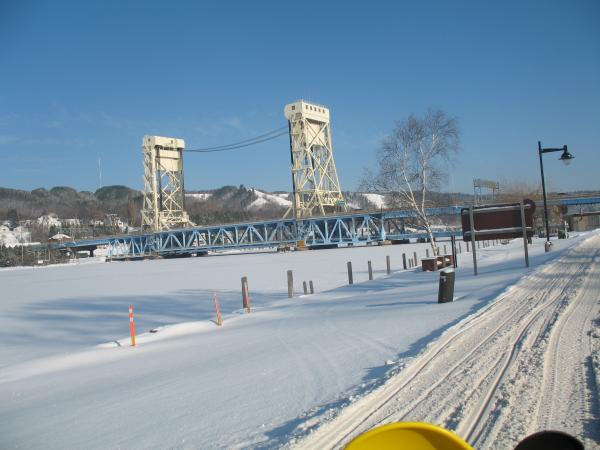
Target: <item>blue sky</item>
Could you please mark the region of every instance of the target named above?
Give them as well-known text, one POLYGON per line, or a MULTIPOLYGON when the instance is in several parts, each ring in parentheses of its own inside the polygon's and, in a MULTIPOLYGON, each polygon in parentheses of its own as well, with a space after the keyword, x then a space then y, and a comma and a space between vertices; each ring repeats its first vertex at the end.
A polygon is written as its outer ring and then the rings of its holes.
MULTIPOLYGON (((552 190, 600 189, 600 1, 554 1, 284 2, 27 1, 0 1, 0 153, 3 164, 0 186, 25 189, 69 185, 83 191, 99 188, 98 162, 101 158, 103 185, 120 184, 142 189, 142 135, 151 134, 185 138, 188 148, 226 144, 254 136, 284 125, 283 106, 299 97, 327 105, 331 110, 334 154, 343 190, 357 190, 364 167, 370 166, 379 143, 397 121, 433 106, 459 118, 463 149, 452 170, 445 190, 471 192, 473 177, 540 184, 536 141, 553 148, 567 144, 576 158, 569 168, 557 162, 558 153, 544 156, 547 181, 552 190)), ((236 152, 185 155, 185 177, 187 189, 209 189, 227 184, 253 186, 271 190, 291 190, 288 141, 285 137, 236 152)))

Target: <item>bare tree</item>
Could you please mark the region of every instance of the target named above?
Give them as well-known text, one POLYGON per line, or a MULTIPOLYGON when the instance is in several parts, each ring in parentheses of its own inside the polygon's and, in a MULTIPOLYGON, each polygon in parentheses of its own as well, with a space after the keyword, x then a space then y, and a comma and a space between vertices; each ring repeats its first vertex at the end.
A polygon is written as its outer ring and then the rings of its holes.
POLYGON ((391 135, 384 139, 376 157, 377 166, 375 170, 366 170, 362 185, 363 189, 388 195, 394 205, 411 209, 415 214, 417 223, 424 227, 429 237, 432 249, 435 255, 435 247, 430 220, 426 211, 428 193, 433 189, 439 188, 446 175, 446 170, 453 157, 460 149, 460 140, 457 117, 450 117, 440 110, 428 110, 422 118, 411 114, 406 120, 397 123, 391 135))

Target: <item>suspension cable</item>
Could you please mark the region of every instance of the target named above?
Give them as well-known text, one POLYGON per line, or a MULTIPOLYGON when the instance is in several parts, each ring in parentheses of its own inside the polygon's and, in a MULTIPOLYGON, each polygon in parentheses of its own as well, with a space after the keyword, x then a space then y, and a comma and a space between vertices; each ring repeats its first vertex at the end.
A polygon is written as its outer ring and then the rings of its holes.
POLYGON ((225 151, 238 149, 250 146, 271 140, 279 137, 288 134, 288 127, 284 126, 263 134, 257 136, 253 138, 247 139, 230 144, 212 147, 193 149, 185 149, 184 152, 193 152, 204 153, 225 151))

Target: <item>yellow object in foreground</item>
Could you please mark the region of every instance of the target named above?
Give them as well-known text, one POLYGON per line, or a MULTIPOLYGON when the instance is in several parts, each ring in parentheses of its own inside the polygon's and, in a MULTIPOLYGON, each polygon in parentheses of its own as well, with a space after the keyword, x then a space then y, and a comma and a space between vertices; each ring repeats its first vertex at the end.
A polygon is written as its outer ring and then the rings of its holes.
POLYGON ((473 450, 473 448, 458 436, 443 428, 426 423, 418 422, 398 422, 373 429, 360 435, 353 440, 346 446, 346 450, 389 450, 393 449, 422 450, 473 450))

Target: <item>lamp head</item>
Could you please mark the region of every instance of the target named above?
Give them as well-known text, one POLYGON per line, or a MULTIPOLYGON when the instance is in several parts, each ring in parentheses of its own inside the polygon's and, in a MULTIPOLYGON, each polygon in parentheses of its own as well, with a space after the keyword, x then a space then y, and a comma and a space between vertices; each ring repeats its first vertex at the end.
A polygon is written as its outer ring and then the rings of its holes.
POLYGON ((565 165, 569 165, 574 157, 568 150, 567 145, 563 146, 563 152, 560 158, 558 159, 561 160, 565 165))

